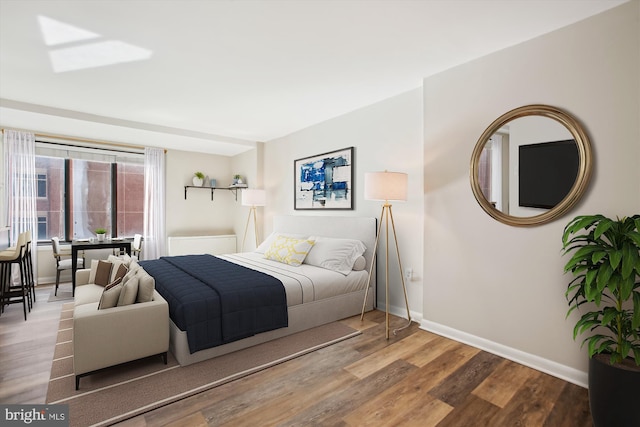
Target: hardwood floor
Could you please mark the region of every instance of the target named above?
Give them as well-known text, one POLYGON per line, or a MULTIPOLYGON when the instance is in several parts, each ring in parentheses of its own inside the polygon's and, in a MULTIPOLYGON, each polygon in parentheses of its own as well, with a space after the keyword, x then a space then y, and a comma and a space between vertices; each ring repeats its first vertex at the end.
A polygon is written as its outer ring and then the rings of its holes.
MULTIPOLYGON (((414 324, 388 341, 384 339, 384 313, 370 312, 361 323, 358 315, 342 322, 363 331, 361 335, 120 423, 123 427, 168 426, 299 426, 304 425, 361 426, 365 425, 474 426, 565 426, 570 427, 591 426, 587 390, 556 378, 480 350, 421 330, 414 324)), ((20 307, 12 306, 0 317, 0 378, 2 382, 1 403, 44 403, 61 303, 47 301, 51 288, 38 288, 38 301, 27 322, 22 319, 20 307)), ((403 319, 393 317, 392 327, 402 326, 403 319)))
MULTIPOLYGON (((33 404, 44 403, 46 395, 54 351, 61 308, 63 301, 47 302, 54 286, 37 286, 36 291, 36 301, 25 322, 21 304, 15 304, 5 307, 5 311, 0 316, 0 403, 33 404)), ((70 289, 71 285, 61 284, 58 292, 70 289)))

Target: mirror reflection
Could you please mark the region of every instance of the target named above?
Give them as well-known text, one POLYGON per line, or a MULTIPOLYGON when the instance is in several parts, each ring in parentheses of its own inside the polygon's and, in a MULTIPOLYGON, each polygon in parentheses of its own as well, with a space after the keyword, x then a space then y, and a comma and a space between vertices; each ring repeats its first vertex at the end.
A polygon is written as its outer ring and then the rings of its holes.
POLYGON ((514 109, 502 115, 487 127, 476 144, 471 157, 470 177, 473 193, 481 208, 498 221, 515 226, 528 226, 546 223, 565 213, 577 202, 585 191, 590 178, 593 162, 589 140, 584 130, 577 120, 562 110, 546 105, 529 105, 514 109))
POLYGON ((486 141, 479 160, 478 171, 478 179, 481 191, 488 202, 496 209, 506 214, 519 217, 527 217, 537 215, 554 207, 567 196, 577 177, 579 161, 578 149, 575 140, 569 131, 560 123, 550 118, 537 116, 528 116, 513 120, 498 130, 486 141))

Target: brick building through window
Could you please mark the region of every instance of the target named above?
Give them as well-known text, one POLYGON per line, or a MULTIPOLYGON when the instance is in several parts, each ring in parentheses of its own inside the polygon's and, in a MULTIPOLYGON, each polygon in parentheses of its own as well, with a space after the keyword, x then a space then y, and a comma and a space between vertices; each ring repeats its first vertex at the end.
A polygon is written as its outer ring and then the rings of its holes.
POLYGON ((143 231, 144 166, 142 160, 142 155, 134 156, 129 153, 125 156, 105 155, 103 150, 97 151, 98 154, 86 155, 87 148, 79 155, 70 150, 52 149, 40 143, 40 152, 36 156, 36 175, 38 226, 38 241, 49 241, 53 236, 66 240, 94 237, 96 228, 106 228, 110 236, 132 236, 143 231))

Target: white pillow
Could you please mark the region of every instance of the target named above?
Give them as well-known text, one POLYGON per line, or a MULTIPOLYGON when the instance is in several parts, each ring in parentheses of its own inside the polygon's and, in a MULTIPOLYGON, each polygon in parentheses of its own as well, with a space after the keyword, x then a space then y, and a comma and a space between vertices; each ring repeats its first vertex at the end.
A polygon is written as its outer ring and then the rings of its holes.
POLYGON ((283 236, 278 236, 273 243, 265 253, 265 258, 294 266, 300 266, 311 249, 314 244, 314 240, 299 239, 283 236))
POLYGON ((345 239, 313 236, 309 238, 316 242, 312 249, 307 256, 304 262, 308 264, 338 272, 346 276, 352 270, 357 259, 362 256, 366 249, 366 246, 361 241, 352 239, 345 239))
POLYGON ((266 252, 271 246, 278 236, 292 237, 298 239, 305 239, 309 236, 306 235, 276 232, 272 232, 255 250, 255 252, 265 254, 266 252))
POLYGON ((363 257, 365 256, 360 256, 357 258, 356 259, 352 268, 353 271, 361 271, 365 269, 366 267, 366 259, 363 257))

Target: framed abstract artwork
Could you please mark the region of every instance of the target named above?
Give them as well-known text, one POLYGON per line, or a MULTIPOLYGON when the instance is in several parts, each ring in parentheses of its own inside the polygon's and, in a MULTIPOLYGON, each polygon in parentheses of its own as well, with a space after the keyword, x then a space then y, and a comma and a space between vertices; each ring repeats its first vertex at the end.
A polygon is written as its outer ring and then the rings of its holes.
POLYGON ((353 161, 354 147, 343 149, 296 160, 294 162, 294 209, 299 210, 317 209, 332 210, 353 209, 353 161))

